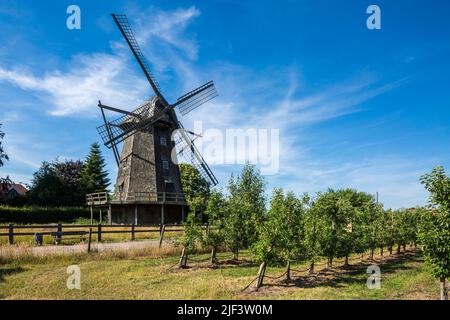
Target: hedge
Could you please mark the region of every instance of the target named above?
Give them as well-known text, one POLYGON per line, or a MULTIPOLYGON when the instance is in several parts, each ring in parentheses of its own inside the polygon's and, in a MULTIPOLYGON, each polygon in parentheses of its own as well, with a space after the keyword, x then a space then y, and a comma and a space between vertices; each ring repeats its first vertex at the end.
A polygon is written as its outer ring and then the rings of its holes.
POLYGON ((34 224, 57 223, 72 223, 81 218, 90 219, 90 209, 86 207, 33 207, 18 207, 0 206, 0 224, 10 223, 25 224, 34 224))

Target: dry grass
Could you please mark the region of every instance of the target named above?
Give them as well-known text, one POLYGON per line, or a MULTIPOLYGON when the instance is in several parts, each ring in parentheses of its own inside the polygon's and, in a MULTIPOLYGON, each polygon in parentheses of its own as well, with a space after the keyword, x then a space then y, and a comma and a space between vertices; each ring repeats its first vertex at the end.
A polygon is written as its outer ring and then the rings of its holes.
MULTIPOLYGON (((11 299, 268 299, 438 299, 438 286, 425 269, 420 255, 411 252, 386 258, 381 265, 382 275, 382 286, 380 290, 369 290, 366 286, 368 260, 361 264, 357 259, 353 259, 352 266, 347 268, 340 267, 337 261, 333 270, 318 269, 319 273, 312 277, 302 274, 294 274, 293 281, 287 283, 281 280, 266 279, 264 287, 257 292, 251 290, 241 291, 256 275, 258 266, 250 262, 248 253, 241 253, 242 260, 237 263, 228 259, 232 254, 224 252, 219 253, 220 264, 213 268, 206 262, 190 262, 187 269, 169 268, 177 263, 180 249, 174 247, 154 248, 134 250, 37 257, 26 255, 28 248, 24 246, 23 256, 4 259, 0 260, 0 298, 11 299), (69 290, 66 286, 67 275, 66 270, 70 264, 79 264, 82 274, 82 290, 69 290)), ((270 267, 267 271, 267 275, 274 276, 284 273, 284 268, 270 267)), ((293 269, 304 269, 307 264, 293 264, 293 269)), ((195 256, 196 259, 208 258, 208 253, 195 256)))

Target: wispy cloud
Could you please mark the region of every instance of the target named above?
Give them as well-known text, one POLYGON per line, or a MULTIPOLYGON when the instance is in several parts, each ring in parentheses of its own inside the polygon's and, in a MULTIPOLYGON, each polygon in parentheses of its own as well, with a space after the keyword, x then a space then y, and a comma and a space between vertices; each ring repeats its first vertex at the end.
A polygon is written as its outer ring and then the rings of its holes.
POLYGON ((91 55, 76 55, 70 63, 72 67, 70 72, 55 71, 41 76, 34 75, 31 71, 22 67, 10 70, 0 67, 0 80, 7 81, 25 90, 29 91, 50 105, 49 110, 50 114, 58 116, 75 114, 82 115, 90 115, 85 112, 95 106, 98 99, 105 99, 124 106, 138 104, 137 98, 142 96, 145 85, 142 79, 134 76, 123 76, 128 74, 125 59, 118 55, 113 55, 99 53, 91 55))
MULTIPOLYGON (((0 81, 8 82, 30 92, 50 105, 49 113, 56 116, 78 115, 87 116, 93 114, 85 111, 91 110, 98 100, 105 100, 116 105, 129 109, 138 105, 144 99, 148 98, 148 86, 145 82, 145 78, 132 71, 133 63, 129 51, 122 42, 113 42, 111 45, 113 53, 80 54, 73 57, 66 67, 43 75, 36 75, 24 66, 17 66, 11 69, 0 66, 0 81)), ((178 48, 182 54, 194 60, 197 56, 197 46, 195 41, 185 39, 181 36, 189 22, 201 13, 194 7, 186 9, 179 9, 171 12, 157 11, 153 16, 150 28, 147 24, 147 16, 142 12, 137 18, 137 25, 141 26, 137 35, 140 41, 146 46, 155 43, 154 48, 178 48)), ((154 59, 161 62, 163 58, 153 50, 148 50, 154 59)))

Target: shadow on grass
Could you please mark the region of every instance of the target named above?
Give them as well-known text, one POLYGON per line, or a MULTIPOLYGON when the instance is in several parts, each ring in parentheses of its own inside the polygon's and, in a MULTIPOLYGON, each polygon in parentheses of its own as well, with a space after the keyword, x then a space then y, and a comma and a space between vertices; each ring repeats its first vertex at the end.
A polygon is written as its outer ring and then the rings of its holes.
POLYGON ((324 269, 312 275, 295 276, 290 280, 281 280, 277 282, 268 282, 264 283, 264 287, 291 287, 304 288, 325 287, 340 288, 355 283, 362 283, 367 277, 367 267, 371 265, 379 265, 381 269, 382 274, 392 274, 401 271, 413 269, 414 265, 404 263, 408 261, 419 262, 423 259, 415 251, 402 254, 386 257, 381 261, 378 260, 373 262, 367 261, 357 263, 346 266, 341 266, 330 269, 324 269))
POLYGON ((20 267, 15 267, 13 268, 0 268, 0 283, 5 281, 4 280, 5 276, 7 276, 22 272, 26 271, 25 270, 24 268, 20 267))

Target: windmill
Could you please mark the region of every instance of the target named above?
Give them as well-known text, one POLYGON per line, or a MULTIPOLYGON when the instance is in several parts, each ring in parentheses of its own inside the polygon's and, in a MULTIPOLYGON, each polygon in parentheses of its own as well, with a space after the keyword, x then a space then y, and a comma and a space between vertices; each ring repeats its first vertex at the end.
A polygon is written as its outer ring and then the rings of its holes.
POLYGON ((180 156, 190 163, 209 184, 213 186, 218 183, 213 173, 194 144, 194 140, 198 135, 185 129, 177 118, 176 109, 184 116, 218 95, 212 81, 208 82, 201 86, 183 95, 173 103, 169 103, 162 94, 160 87, 150 70, 149 65, 141 50, 125 15, 121 14, 112 14, 113 19, 147 79, 154 94, 152 98, 145 102, 133 111, 128 111, 103 104, 100 100, 98 104, 105 124, 96 127, 106 147, 111 148, 118 166, 118 173, 113 196, 109 204, 109 217, 110 223, 149 223, 179 222, 183 217, 186 204, 181 186, 180 173, 177 163, 180 156), (111 121, 107 119, 105 111, 120 113, 119 117, 111 121), (123 144, 121 154, 118 150, 119 142, 123 144))

